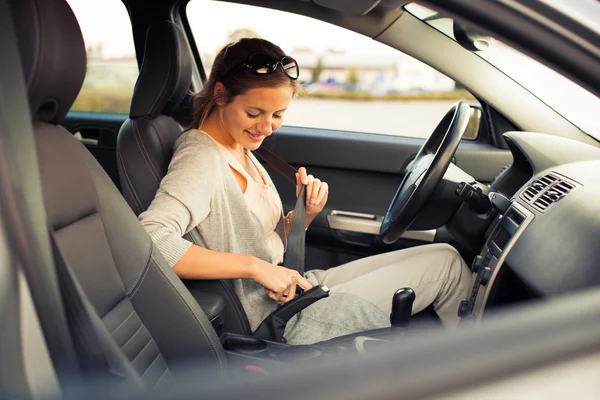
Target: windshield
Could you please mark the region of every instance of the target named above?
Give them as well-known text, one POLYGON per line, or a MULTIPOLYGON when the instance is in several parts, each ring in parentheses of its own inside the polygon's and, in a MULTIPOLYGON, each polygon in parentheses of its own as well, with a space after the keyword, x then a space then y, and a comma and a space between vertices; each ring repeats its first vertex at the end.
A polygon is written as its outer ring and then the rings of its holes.
MULTIPOLYGON (((492 39, 490 46, 486 50, 478 51, 476 54, 510 77, 584 132, 600 141, 600 120, 596 115, 600 110, 600 99, 585 89, 546 66, 506 45, 498 40, 492 39)), ((427 23, 454 40, 453 25, 452 19, 440 16, 434 11, 413 3, 405 7, 408 12, 427 23)))

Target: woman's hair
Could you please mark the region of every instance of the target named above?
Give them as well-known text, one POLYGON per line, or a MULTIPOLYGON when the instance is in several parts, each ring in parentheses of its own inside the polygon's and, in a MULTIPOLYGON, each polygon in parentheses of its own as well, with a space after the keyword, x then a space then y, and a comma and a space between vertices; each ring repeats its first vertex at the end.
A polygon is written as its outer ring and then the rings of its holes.
POLYGON ((244 38, 223 48, 216 56, 208 79, 205 83, 201 91, 194 95, 194 128, 198 128, 214 110, 218 99, 226 104, 231 102, 237 96, 243 94, 252 88, 265 87, 273 88, 288 85, 292 86, 296 95, 300 88, 298 81, 289 78, 279 67, 274 73, 266 75, 255 74, 245 68, 230 73, 224 78, 225 74, 232 69, 245 62, 252 53, 263 53, 279 59, 286 55, 280 47, 266 40, 257 38, 244 38), (217 82, 221 82, 227 91, 226 98, 215 99, 214 89, 217 82))

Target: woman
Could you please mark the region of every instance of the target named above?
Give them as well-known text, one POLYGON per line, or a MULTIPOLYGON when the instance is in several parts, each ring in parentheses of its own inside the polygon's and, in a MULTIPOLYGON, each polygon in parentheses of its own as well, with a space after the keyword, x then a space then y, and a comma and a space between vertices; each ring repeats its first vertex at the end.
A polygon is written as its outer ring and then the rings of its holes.
MULTIPOLYGON (((293 214, 283 215, 281 201, 269 176, 251 152, 259 147, 264 139, 280 127, 285 112, 298 89, 298 64, 273 43, 260 39, 243 39, 226 47, 216 56, 210 76, 194 103, 194 128, 183 133, 177 141, 173 158, 152 204, 140 217, 141 222, 176 273, 183 279, 232 279, 253 330, 278 305, 294 299, 296 284, 306 290, 317 284, 325 284, 331 288, 331 296, 312 305, 288 322, 285 335, 290 344, 307 344, 347 334, 389 326, 392 296, 399 287, 412 287, 416 292, 413 314, 432 304, 445 326, 455 326, 458 322, 457 311, 459 303, 467 295, 470 272, 462 259, 451 246, 440 244, 425 246, 374 256, 324 271, 308 271, 305 276, 281 266, 286 240, 293 214), (182 237, 194 229, 198 229, 200 246, 193 244, 182 237)), ((300 168, 297 178, 297 193, 303 183, 307 188, 307 225, 323 210, 328 198, 328 185, 300 168)))

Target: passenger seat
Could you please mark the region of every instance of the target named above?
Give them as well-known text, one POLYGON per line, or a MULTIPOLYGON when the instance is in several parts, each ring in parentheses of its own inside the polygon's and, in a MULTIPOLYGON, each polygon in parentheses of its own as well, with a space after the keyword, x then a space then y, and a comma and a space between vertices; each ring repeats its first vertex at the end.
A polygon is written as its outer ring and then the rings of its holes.
POLYGON ((200 361, 215 371, 225 371, 227 364, 223 348, 205 314, 160 254, 111 180, 93 157, 61 124, 80 90, 86 73, 86 51, 77 21, 65 0, 18 0, 11 4, 27 87, 48 222, 57 244, 107 331, 147 387, 164 388, 174 383, 172 370, 176 363, 200 361))

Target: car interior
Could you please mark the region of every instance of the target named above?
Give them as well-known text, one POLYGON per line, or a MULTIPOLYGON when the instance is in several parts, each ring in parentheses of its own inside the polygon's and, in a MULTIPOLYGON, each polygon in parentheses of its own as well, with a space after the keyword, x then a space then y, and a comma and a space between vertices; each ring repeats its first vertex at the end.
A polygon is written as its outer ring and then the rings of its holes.
MULTIPOLYGON (((530 362, 546 362, 562 353, 548 350, 562 342, 562 352, 576 348, 575 324, 563 324, 564 331, 549 329, 557 319, 596 318, 598 295, 590 292, 600 284, 595 234, 600 228, 598 207, 600 151, 598 139, 565 117, 509 75, 468 49, 473 40, 450 37, 413 12, 408 1, 393 0, 342 2, 331 0, 297 1, 248 0, 241 3, 300 14, 352 30, 406 53, 463 84, 478 102, 460 101, 450 108, 427 139, 285 125, 264 145, 294 167, 306 166, 333 187, 327 207, 306 231, 306 266, 324 269, 363 257, 430 243, 448 243, 458 250, 472 270, 472 290, 456 312, 461 317, 460 336, 444 331, 431 307, 410 318, 411 299, 396 293, 390 328, 364 332, 310 345, 291 346, 272 332, 253 332, 230 280, 180 280, 160 254, 136 218, 150 204, 169 165, 176 139, 189 126, 192 110, 191 93, 199 89, 207 74, 186 14, 185 0, 124 0, 130 18, 139 71, 128 116, 69 112, 86 77, 86 48, 77 19, 66 0, 1 1, 3 51, 13 51, 1 82, 2 155, 0 159, 2 225, 10 229, 6 265, 17 265, 20 272, 6 272, 4 282, 17 282, 15 288, 0 287, 8 311, 10 304, 35 316, 25 329, 17 313, 7 313, 2 348, 2 367, 13 366, 13 375, 0 373, 2 383, 12 380, 13 389, 0 392, 10 398, 34 398, 31 365, 36 364, 39 390, 47 391, 53 379, 63 395, 77 397, 90 388, 118 399, 146 395, 148 391, 184 398, 203 393, 206 398, 244 394, 244 384, 254 384, 246 397, 259 397, 269 388, 294 388, 300 375, 314 386, 302 395, 314 395, 341 377, 360 376, 378 361, 375 356, 403 354, 397 365, 384 362, 386 371, 352 394, 337 392, 341 398, 364 398, 385 379, 403 376, 402 382, 390 383, 386 390, 403 390, 403 397, 416 398, 431 390, 450 390, 461 381, 454 374, 479 368, 468 360, 442 377, 410 378, 434 365, 436 355, 449 361, 468 338, 472 352, 490 345, 483 339, 500 336, 495 345, 517 360, 527 339, 518 346, 512 341, 517 332, 502 316, 519 306, 539 307, 536 329, 528 331, 531 342, 538 331, 552 331, 556 337, 539 341, 541 357, 530 356, 530 362), (38 351, 20 349, 35 333, 39 329, 38 351), (360 371, 344 364, 341 360, 354 357, 364 360, 360 371), (289 374, 277 382, 258 379, 278 372, 289 374), (545 306, 567 296, 571 301, 548 310, 545 306), (214 382, 237 384, 228 393, 214 382), (419 390, 405 386, 420 379, 419 390), (439 378, 436 388, 424 383, 439 378), (333 374, 319 376, 324 367, 333 374)), ((581 50, 578 67, 557 58, 566 52, 523 41, 509 27, 491 32, 521 51, 551 65, 591 93, 600 93, 599 75, 588 72, 600 63, 598 55, 584 52, 587 42, 569 46, 571 56, 581 50)), ((486 31, 469 19, 501 17, 478 6, 437 1, 419 2, 454 20, 458 30, 470 25, 486 31)), ((281 195, 286 212, 297 200, 292 186, 270 164, 265 164, 281 195)), ((324 292, 303 294, 281 310, 291 316, 328 294, 324 292)), ((518 310, 506 317, 525 329, 532 313, 518 310)), ((201 245, 197 230, 190 231, 185 238, 201 245)), ((499 360, 498 355, 483 351, 480 360, 499 360)), ((276 324, 278 318, 271 316, 264 323, 276 324)))

